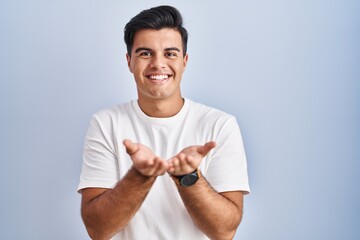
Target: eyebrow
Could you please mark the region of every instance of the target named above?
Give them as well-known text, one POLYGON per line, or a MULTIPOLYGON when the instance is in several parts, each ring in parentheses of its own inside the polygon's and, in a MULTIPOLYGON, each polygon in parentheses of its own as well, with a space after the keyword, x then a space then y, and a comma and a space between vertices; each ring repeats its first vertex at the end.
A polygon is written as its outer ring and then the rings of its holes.
MULTIPOLYGON (((140 52, 141 51, 153 51, 151 50, 153 49, 144 47, 140 47, 136 49, 135 52, 136 53, 140 52)), ((176 47, 171 47, 169 48, 165 48, 165 51, 175 51, 180 52, 180 49, 176 47)))
POLYGON ((136 53, 140 52, 141 51, 152 51, 152 49, 143 47, 140 47, 136 49, 135 52, 136 53))
POLYGON ((165 48, 166 51, 175 51, 180 52, 180 49, 176 47, 171 47, 169 48, 165 48))

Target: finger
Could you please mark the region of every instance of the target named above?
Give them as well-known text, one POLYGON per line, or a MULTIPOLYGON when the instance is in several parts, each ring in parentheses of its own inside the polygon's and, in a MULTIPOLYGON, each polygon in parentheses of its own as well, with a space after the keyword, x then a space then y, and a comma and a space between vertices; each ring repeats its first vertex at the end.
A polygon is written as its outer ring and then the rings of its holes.
POLYGON ((197 166, 195 165, 196 163, 196 159, 192 156, 187 156, 186 159, 186 164, 192 167, 192 168, 197 166))
POLYGON ((198 161, 192 156, 188 156, 180 162, 180 171, 185 174, 192 172, 197 166, 198 161))
POLYGON ((155 159, 149 159, 147 160, 141 160, 136 162, 138 162, 138 166, 144 169, 146 168, 153 167, 155 163, 154 160, 155 159))
POLYGON ((177 164, 175 170, 175 171, 177 174, 181 174, 181 175, 186 173, 189 169, 188 170, 189 166, 189 165, 187 161, 188 157, 186 155, 179 157, 177 160, 177 164))
POLYGON ((133 155, 138 149, 138 148, 137 144, 133 143, 128 139, 125 139, 123 142, 124 146, 126 147, 126 151, 129 155, 133 155))
POLYGON ((153 164, 152 168, 150 172, 151 172, 151 176, 158 176, 164 174, 166 168, 165 165, 165 160, 164 162, 161 158, 157 157, 154 160, 154 166, 153 164))
POLYGON ((205 144, 206 145, 201 146, 198 148, 198 152, 203 156, 206 156, 212 148, 213 149, 216 145, 217 144, 213 141, 211 141, 205 144))
POLYGON ((174 165, 172 159, 172 158, 168 160, 167 161, 167 170, 165 170, 169 173, 172 173, 174 170, 174 165))
POLYGON ((147 159, 149 160, 141 161, 137 161, 136 164, 134 163, 135 168, 144 175, 147 176, 153 176, 153 173, 156 166, 155 166, 156 164, 155 159, 147 159))
POLYGON ((173 157, 169 159, 168 162, 168 172, 171 173, 176 172, 174 171, 178 170, 179 160, 175 157, 173 157))
POLYGON ((172 162, 173 168, 174 166, 174 171, 179 170, 179 162, 180 162, 178 158, 173 158, 172 162))
POLYGON ((156 173, 157 176, 162 175, 166 173, 168 167, 168 163, 164 160, 160 158, 156 159, 159 161, 159 165, 157 166, 156 173))
POLYGON ((173 173, 175 169, 174 170, 174 166, 170 163, 169 163, 166 170, 168 173, 173 173))

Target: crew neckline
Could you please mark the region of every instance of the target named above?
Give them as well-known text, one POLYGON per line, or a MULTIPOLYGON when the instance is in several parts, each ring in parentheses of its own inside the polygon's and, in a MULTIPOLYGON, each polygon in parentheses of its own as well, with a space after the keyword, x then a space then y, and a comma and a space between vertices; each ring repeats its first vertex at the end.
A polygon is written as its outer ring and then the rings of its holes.
POLYGON ((184 99, 184 103, 182 107, 178 113, 173 116, 163 118, 151 117, 145 114, 141 109, 137 100, 132 100, 131 103, 133 108, 138 116, 146 122, 148 123, 155 124, 164 125, 173 124, 179 121, 179 119, 182 119, 190 108, 190 102, 192 101, 186 98, 182 98, 184 99))

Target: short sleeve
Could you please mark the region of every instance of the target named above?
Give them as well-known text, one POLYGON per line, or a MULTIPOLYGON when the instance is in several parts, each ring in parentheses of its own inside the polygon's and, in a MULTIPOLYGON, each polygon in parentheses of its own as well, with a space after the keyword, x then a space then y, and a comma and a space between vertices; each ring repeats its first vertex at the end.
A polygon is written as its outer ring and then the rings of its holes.
POLYGON ((83 156, 83 163, 80 178, 80 182, 78 186, 78 192, 82 189, 91 187, 98 188, 113 188, 118 180, 118 167, 114 144, 114 139, 111 121, 110 117, 103 114, 95 115, 91 119, 84 143, 83 156))
POLYGON ((243 191, 248 194, 250 191, 247 168, 247 162, 242 138, 240 129, 234 116, 225 121, 218 134, 217 139, 213 139, 218 143, 212 154, 208 156, 209 162, 205 175, 211 186, 218 192, 237 191, 243 191))

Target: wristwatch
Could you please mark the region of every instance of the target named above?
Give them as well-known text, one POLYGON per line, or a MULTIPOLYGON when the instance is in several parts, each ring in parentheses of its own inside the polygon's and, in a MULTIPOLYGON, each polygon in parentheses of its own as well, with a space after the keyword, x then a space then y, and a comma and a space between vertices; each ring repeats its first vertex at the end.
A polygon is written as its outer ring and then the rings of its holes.
POLYGON ((185 175, 177 176, 170 174, 170 175, 175 182, 179 185, 187 187, 187 186, 191 186, 195 184, 199 178, 200 175, 199 170, 200 169, 196 169, 196 170, 190 173, 185 175))

